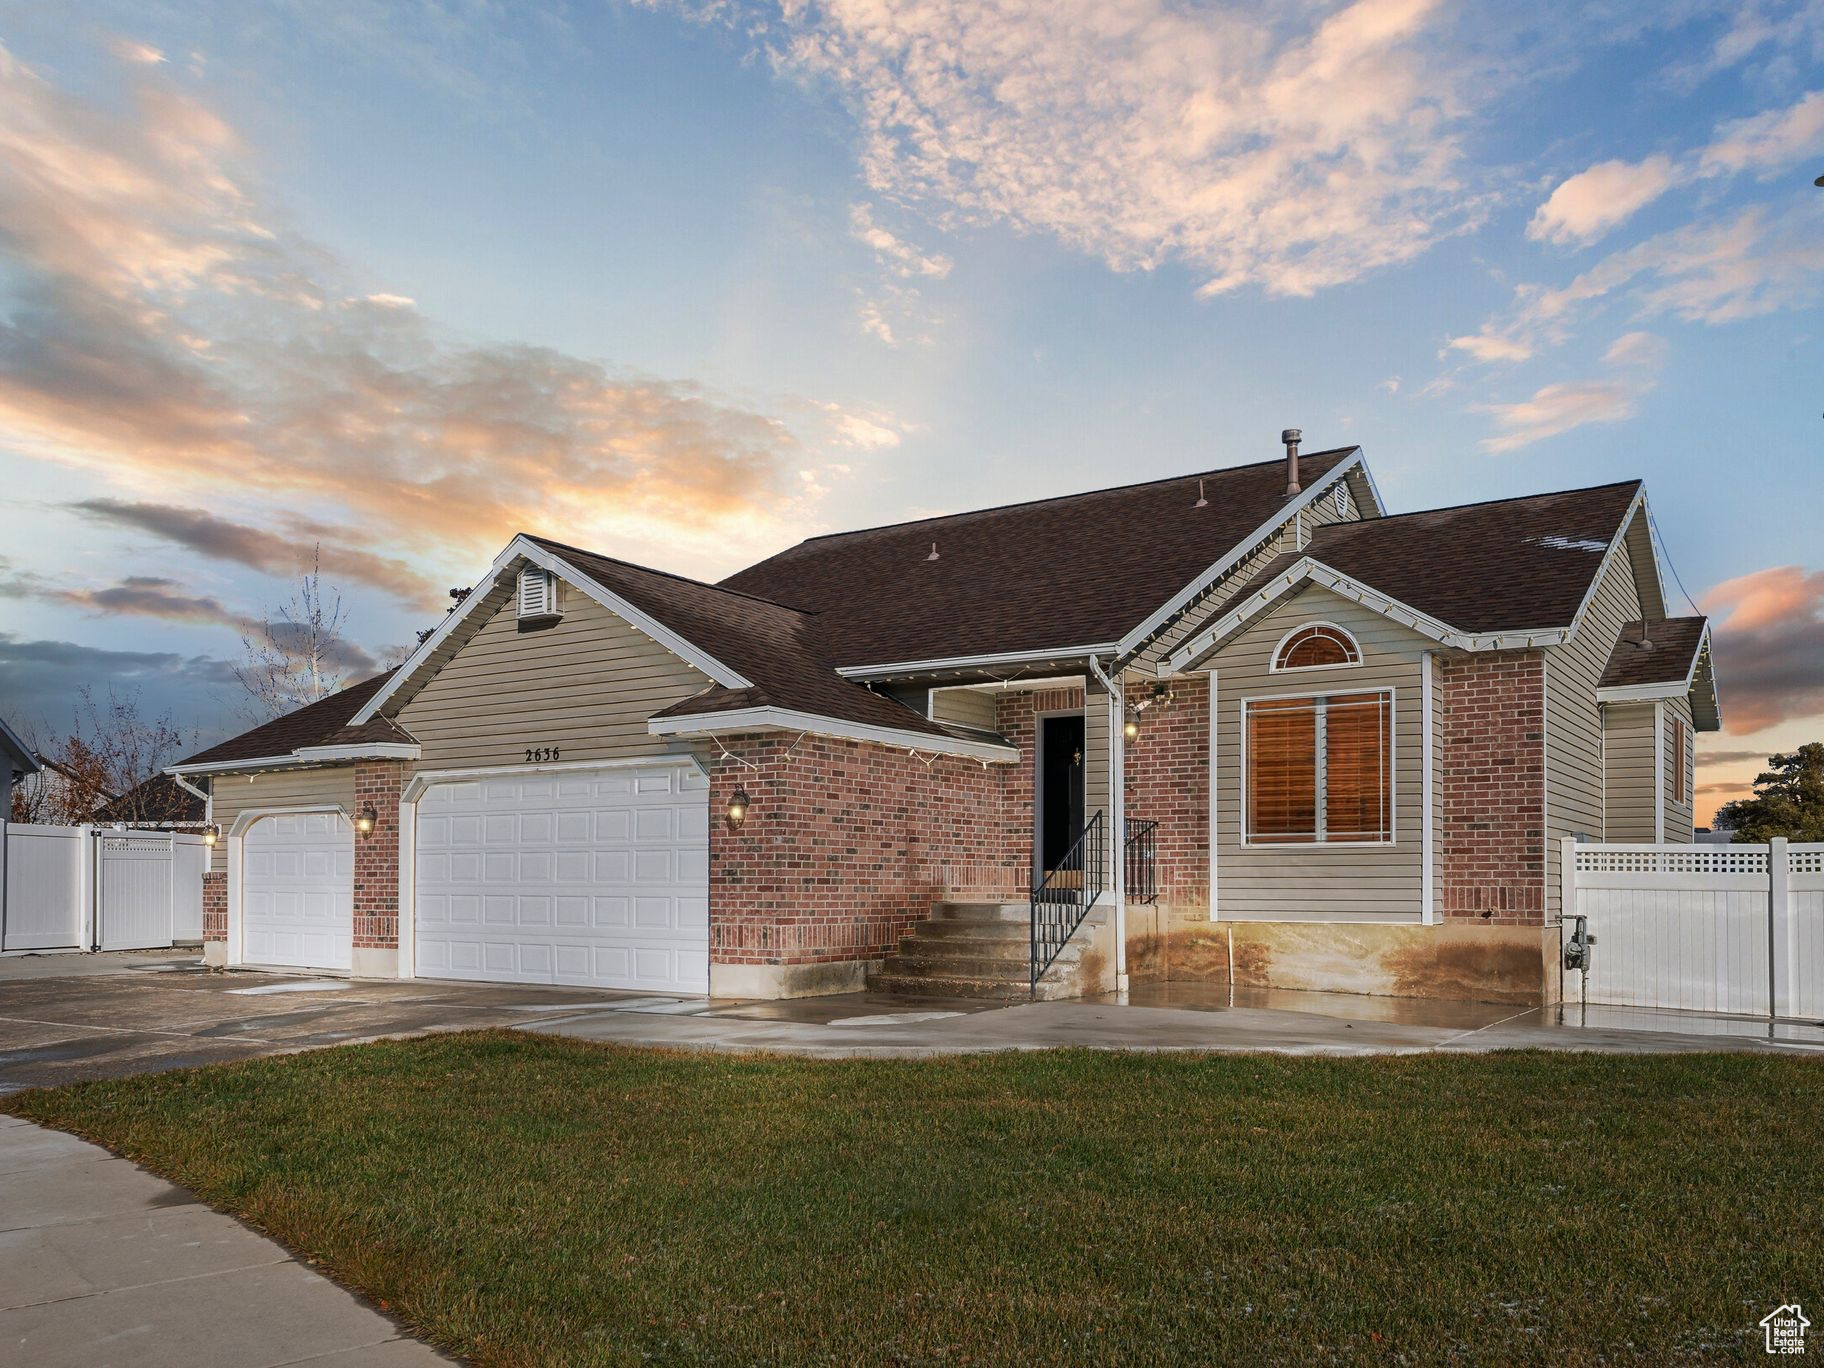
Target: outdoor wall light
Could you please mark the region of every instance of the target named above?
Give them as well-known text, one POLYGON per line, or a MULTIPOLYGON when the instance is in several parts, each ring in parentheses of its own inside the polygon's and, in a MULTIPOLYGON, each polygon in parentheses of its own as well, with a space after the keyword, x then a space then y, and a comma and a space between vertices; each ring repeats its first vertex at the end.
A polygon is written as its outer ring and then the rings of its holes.
POLYGON ((726 809, 727 821, 731 827, 738 828, 743 824, 747 815, 751 800, 744 787, 738 786, 730 798, 726 809))
POLYGON ((373 806, 369 805, 362 808, 357 814, 354 820, 355 831, 364 836, 372 833, 375 827, 377 819, 377 813, 373 806))
POLYGON ((1137 714, 1130 714, 1125 720, 1123 726, 1123 735, 1126 741, 1131 742, 1137 739, 1141 731, 1140 721, 1137 714))
POLYGON ((202 833, 205 845, 213 847, 218 843, 220 833, 218 824, 210 823, 202 833))

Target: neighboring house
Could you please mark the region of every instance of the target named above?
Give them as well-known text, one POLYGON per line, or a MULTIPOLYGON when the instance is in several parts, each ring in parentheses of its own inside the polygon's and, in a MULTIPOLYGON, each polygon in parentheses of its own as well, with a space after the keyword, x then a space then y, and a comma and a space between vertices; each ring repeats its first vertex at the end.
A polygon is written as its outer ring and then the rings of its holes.
POLYGON ((205 894, 212 959, 373 975, 546 982, 764 998, 883 985, 946 991, 1026 989, 1029 911, 1063 951, 1039 991, 1090 992, 1132 977, 1232 977, 1236 983, 1535 1002, 1556 995, 1561 838, 1691 841, 1692 732, 1720 725, 1704 620, 1668 617, 1657 549, 1639 482, 1395 516, 1386 513, 1359 448, 1299 455, 1291 433, 1286 460, 811 539, 712 586, 533 536, 515 536, 464 601, 399 668, 212 748, 172 769, 209 789, 221 840, 205 894))
POLYGON ((126 825, 139 830, 166 830, 201 831, 208 823, 207 803, 205 797, 194 791, 185 789, 170 775, 158 774, 136 785, 118 797, 105 800, 95 811, 91 820, 98 824, 126 825))
POLYGON ((12 795, 15 783, 38 773, 41 767, 31 747, 0 717, 0 819, 6 818, 12 811, 12 795))

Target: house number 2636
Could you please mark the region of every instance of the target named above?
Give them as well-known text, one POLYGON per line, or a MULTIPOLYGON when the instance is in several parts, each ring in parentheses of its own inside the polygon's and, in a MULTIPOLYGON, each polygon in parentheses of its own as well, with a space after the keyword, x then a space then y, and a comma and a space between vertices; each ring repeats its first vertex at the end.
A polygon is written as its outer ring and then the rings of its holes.
POLYGON ((554 762, 560 760, 560 752, 558 747, 554 746, 534 747, 525 749, 525 762, 530 763, 537 763, 554 762))

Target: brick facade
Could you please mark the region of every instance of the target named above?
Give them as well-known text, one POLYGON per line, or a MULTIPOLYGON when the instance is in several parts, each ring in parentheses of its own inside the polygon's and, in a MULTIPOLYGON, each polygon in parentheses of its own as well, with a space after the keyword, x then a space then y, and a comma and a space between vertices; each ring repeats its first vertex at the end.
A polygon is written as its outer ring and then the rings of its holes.
POLYGON ((1539 651, 1513 651, 1438 658, 1434 700, 1439 756, 1439 814, 1436 838, 1440 913, 1447 918, 1474 918, 1494 924, 1541 925, 1546 916, 1545 664, 1539 651))
POLYGON ((375 826, 370 834, 355 833, 353 888, 353 946, 357 949, 397 949, 399 932, 398 906, 400 841, 399 806, 406 768, 400 761, 372 760, 359 762, 356 767, 352 818, 371 806, 375 814, 375 826))
MULTIPOLYGON (((1177 914, 1196 910, 1207 914, 1209 903, 1209 788, 1210 760, 1209 676, 1200 674, 1172 679, 1170 699, 1151 703, 1141 715, 1141 734, 1126 746, 1124 806, 1130 820, 1157 820, 1156 855, 1160 896, 1177 914)), ((1144 689, 1132 689, 1129 697, 1144 697, 1144 689)))
POLYGON ((895 950, 902 931, 930 914, 932 904, 945 890, 946 871, 962 866, 1002 864, 1006 858, 1003 804, 1011 768, 954 757, 917 756, 879 745, 770 733, 727 742, 733 756, 704 757, 711 774, 710 900, 712 962, 726 964, 798 964, 879 958, 895 950), (724 819, 728 799, 738 785, 752 799, 746 822, 736 830, 724 819))
POLYGON ((202 916, 203 928, 202 937, 205 942, 225 942, 227 938, 228 908, 226 871, 212 871, 202 874, 202 916))

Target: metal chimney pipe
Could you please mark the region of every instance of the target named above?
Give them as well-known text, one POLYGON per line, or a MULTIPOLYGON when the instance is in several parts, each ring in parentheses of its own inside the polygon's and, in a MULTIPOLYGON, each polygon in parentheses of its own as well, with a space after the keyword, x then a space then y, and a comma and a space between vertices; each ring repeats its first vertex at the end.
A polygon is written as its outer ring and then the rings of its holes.
POLYGON ((1302 436, 1302 430, 1295 428, 1282 430, 1281 439, 1286 448, 1287 472, 1287 496, 1293 496, 1301 492, 1298 462, 1298 449, 1302 436))

